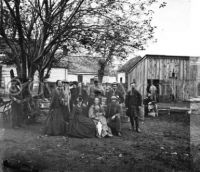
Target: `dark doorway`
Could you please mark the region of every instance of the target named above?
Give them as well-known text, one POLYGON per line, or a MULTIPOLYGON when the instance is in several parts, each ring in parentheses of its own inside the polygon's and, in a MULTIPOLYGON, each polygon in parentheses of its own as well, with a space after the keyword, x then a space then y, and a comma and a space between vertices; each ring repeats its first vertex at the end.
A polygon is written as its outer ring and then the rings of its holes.
POLYGON ((153 83, 156 87, 158 92, 157 92, 159 95, 159 86, 160 80, 156 79, 151 80, 153 79, 148 79, 147 82, 147 92, 149 92, 149 89, 151 85, 151 82, 153 82, 153 83))
POLYGON ((123 78, 121 76, 120 78, 120 83, 124 82, 123 81, 123 78))
POLYGON ((78 82, 81 82, 82 84, 83 80, 83 75, 78 75, 78 82))
POLYGON ((197 87, 198 91, 198 96, 200 96, 200 83, 198 83, 198 89, 197 87))
MULTIPOLYGON (((160 80, 156 79, 148 79, 147 82, 147 90, 146 88, 147 93, 150 93, 150 88, 152 81, 153 83, 157 89, 157 95, 159 96, 160 90, 159 91, 159 86, 160 80)), ((157 97, 157 101, 159 98, 159 97, 157 97)))

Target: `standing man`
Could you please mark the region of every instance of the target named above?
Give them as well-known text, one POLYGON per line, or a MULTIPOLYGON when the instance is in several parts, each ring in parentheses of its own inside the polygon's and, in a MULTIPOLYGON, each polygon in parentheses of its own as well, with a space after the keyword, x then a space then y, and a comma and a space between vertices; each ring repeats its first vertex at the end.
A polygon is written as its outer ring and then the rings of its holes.
POLYGON ((70 90, 69 86, 69 82, 65 81, 63 81, 63 87, 64 91, 63 89, 64 95, 64 104, 63 108, 64 118, 65 121, 69 122, 70 110, 71 93, 70 90))
POLYGON ((88 96, 87 92, 84 87, 83 84, 84 83, 79 82, 78 85, 77 90, 76 94, 77 92, 76 99, 79 97, 82 97, 83 101, 83 104, 86 105, 88 104, 88 96))
POLYGON ((153 84, 153 80, 150 87, 151 99, 156 102, 157 100, 157 89, 156 86, 153 84))
POLYGON ((142 104, 142 97, 140 93, 136 89, 136 83, 134 79, 133 82, 131 84, 131 90, 129 91, 128 92, 126 96, 125 103, 126 108, 128 108, 127 113, 127 114, 130 118, 130 120, 133 132, 135 130, 137 131, 135 132, 140 132, 139 125, 139 109, 142 104))
POLYGON ((91 86, 89 92, 89 104, 88 102, 89 106, 92 104, 93 104, 95 96, 96 97, 103 96, 104 95, 104 91, 103 87, 99 84, 99 82, 97 78, 94 78, 94 85, 91 86))
POLYGON ((115 132, 117 136, 121 136, 121 116, 120 118, 121 114, 121 108, 117 101, 117 97, 116 96, 112 96, 111 99, 111 103, 108 105, 107 110, 106 116, 108 124, 108 125, 111 129, 113 133, 115 132))
POLYGON ((70 111, 74 110, 73 109, 74 104, 76 103, 76 97, 77 99, 76 95, 79 93, 77 93, 78 89, 77 91, 78 82, 74 81, 73 83, 72 81, 72 86, 70 90, 71 94, 70 107, 70 111))
POLYGON ((118 84, 119 83, 116 82, 112 83, 112 89, 110 90, 108 102, 109 104, 111 102, 111 98, 112 96, 116 96, 118 100, 119 103, 121 103, 119 104, 124 103, 124 96, 122 92, 118 89, 118 84))

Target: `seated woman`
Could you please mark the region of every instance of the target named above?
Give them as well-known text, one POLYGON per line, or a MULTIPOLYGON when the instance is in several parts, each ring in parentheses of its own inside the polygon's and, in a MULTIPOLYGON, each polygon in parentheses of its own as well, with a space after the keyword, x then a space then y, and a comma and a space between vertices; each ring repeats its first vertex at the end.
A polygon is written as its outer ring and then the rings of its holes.
POLYGON ((69 133, 68 133, 70 136, 82 138, 92 138, 96 136, 96 128, 94 123, 92 119, 88 118, 86 113, 87 109, 86 105, 82 103, 84 102, 83 101, 82 97, 78 97, 77 99, 77 103, 73 109, 70 119, 69 124, 69 133))
POLYGON ((100 100, 97 96, 94 100, 94 104, 89 108, 89 118, 91 118, 94 122, 96 126, 97 132, 98 130, 98 135, 96 136, 100 137, 104 137, 107 136, 111 137, 113 136, 110 128, 108 127, 106 118, 105 117, 105 113, 103 109, 100 104, 100 100))

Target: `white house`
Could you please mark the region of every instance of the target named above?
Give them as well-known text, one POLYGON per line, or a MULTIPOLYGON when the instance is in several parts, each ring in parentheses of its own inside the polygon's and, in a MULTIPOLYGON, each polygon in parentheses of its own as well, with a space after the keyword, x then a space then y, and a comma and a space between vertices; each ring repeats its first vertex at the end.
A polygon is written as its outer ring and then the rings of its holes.
POLYGON ((64 68, 59 67, 61 68, 55 67, 53 68, 52 68, 50 72, 50 77, 46 80, 49 82, 56 82, 58 80, 67 80, 68 78, 68 69, 67 69, 63 67, 64 68))
POLYGON ((122 83, 125 84, 126 82, 126 73, 124 72, 118 72, 117 75, 117 81, 118 83, 122 83))
POLYGON ((7 93, 10 86, 10 79, 11 81, 10 76, 10 70, 13 69, 15 76, 17 75, 16 68, 14 66, 0 65, 0 86, 1 92, 6 93, 7 93))

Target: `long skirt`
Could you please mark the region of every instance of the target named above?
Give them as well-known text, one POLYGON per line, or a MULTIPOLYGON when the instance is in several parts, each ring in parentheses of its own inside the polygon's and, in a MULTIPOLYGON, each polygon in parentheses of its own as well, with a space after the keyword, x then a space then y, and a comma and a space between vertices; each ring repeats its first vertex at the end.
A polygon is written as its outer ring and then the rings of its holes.
POLYGON ((70 119, 69 126, 69 135, 74 137, 83 138, 94 138, 96 135, 96 128, 94 123, 93 120, 87 117, 82 115, 77 115, 79 116, 74 116, 74 117, 71 121, 70 119))
POLYGON ((66 122, 70 122, 69 121, 70 114, 68 106, 64 106, 63 108, 62 106, 63 111, 64 119, 66 122))
POLYGON ((12 127, 18 127, 22 124, 23 118, 22 120, 23 116, 22 118, 23 113, 22 109, 22 105, 18 103, 14 102, 13 102, 11 106, 11 119, 12 127))
POLYGON ((65 135, 66 133, 66 121, 65 123, 63 115, 63 110, 61 108, 58 108, 50 110, 49 114, 46 121, 44 132, 45 134, 53 136, 65 135))

